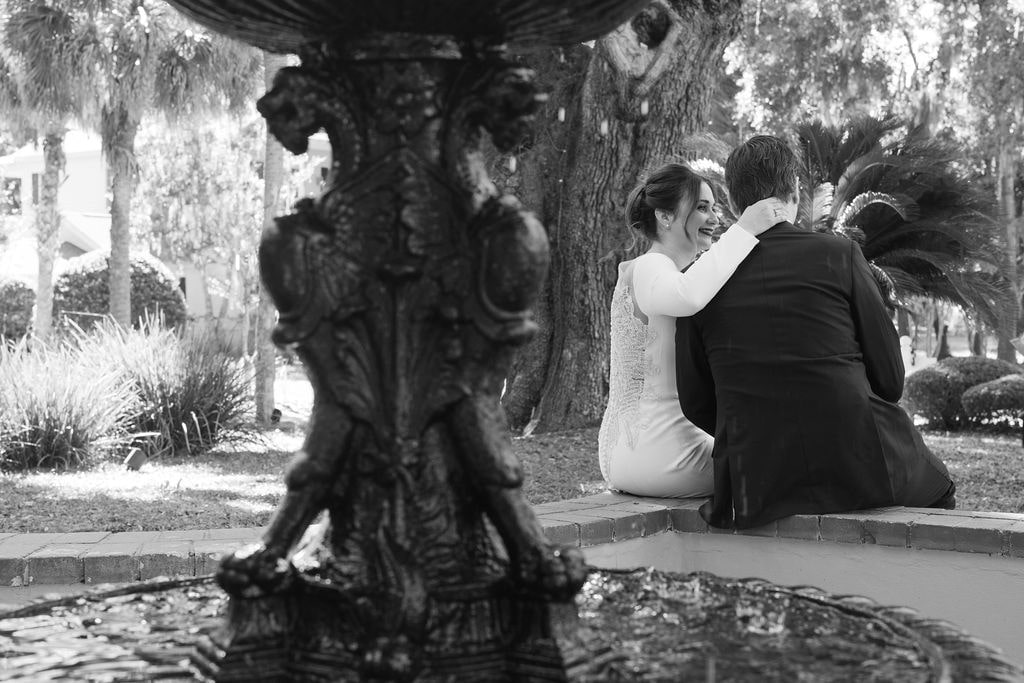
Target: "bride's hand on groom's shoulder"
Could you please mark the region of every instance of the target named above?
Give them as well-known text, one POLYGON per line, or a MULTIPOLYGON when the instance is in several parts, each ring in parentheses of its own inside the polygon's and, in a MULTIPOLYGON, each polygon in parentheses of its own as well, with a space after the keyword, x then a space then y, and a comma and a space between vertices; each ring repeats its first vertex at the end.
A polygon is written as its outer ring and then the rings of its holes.
POLYGON ((795 218, 795 204, 782 201, 777 198, 771 197, 757 202, 747 207, 738 219, 738 224, 745 230, 755 236, 759 235, 780 222, 787 221, 792 222, 795 218))

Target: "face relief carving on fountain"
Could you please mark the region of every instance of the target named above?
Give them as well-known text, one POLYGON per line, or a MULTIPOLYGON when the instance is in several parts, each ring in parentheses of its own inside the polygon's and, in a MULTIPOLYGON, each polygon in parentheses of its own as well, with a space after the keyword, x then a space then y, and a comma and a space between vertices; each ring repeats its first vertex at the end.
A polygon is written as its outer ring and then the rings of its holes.
POLYGON ((226 627, 202 648, 196 665, 217 680, 240 679, 256 670, 275 677, 403 680, 565 680, 553 629, 552 606, 569 605, 587 575, 579 549, 552 547, 520 491, 522 470, 509 450, 509 435, 498 399, 513 353, 535 330, 529 312, 548 270, 548 245, 543 227, 511 197, 499 195, 485 173, 479 143, 485 132, 502 151, 522 142, 541 101, 528 70, 512 65, 491 39, 469 40, 473 31, 513 35, 608 30, 643 2, 501 3, 460 13, 445 36, 418 34, 411 9, 394 0, 375 15, 352 2, 324 5, 325 25, 307 21, 315 3, 307 3, 278 34, 266 29, 269 14, 252 5, 233 7, 191 0, 173 3, 211 26, 274 49, 300 45, 301 66, 282 69, 258 106, 272 132, 292 153, 304 153, 309 135, 325 129, 334 149, 331 173, 322 197, 303 200, 264 235, 259 257, 263 279, 281 313, 275 341, 295 349, 309 371, 315 397, 308 438, 288 469, 286 495, 260 545, 224 558, 217 579, 232 596, 226 627), (353 26, 378 23, 390 32, 323 38, 324 26, 350 10, 353 26), (299 540, 324 509, 328 518, 320 536, 299 540), (569 5, 590 6, 590 13, 569 13, 569 5))

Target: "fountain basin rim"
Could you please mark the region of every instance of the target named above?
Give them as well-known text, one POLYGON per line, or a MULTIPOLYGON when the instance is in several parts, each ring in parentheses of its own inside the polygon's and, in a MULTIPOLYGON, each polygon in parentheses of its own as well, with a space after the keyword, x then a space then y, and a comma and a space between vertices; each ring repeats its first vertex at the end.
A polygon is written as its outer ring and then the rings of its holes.
POLYGON ((375 0, 369 3, 358 0, 309 0, 302 2, 283 3, 272 0, 169 0, 170 4, 195 21, 215 31, 271 52, 298 53, 308 44, 341 42, 373 32, 443 35, 478 43, 530 46, 574 44, 594 39, 609 32, 649 4, 649 0, 496 0, 488 3, 477 0, 441 0, 429 4, 414 0, 375 0))

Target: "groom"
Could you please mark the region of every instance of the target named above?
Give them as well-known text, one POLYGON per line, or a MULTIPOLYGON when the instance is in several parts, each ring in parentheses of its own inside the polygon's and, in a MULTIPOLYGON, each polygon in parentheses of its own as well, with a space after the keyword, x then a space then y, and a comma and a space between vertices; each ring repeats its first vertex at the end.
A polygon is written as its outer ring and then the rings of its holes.
MULTIPOLYGON (((841 237, 804 231, 780 217, 709 305, 697 315, 677 320, 677 383, 682 411, 692 422, 714 436, 714 495, 700 512, 713 527, 750 528, 793 514, 818 514, 892 505, 954 507, 954 488, 945 465, 928 450, 905 411, 896 404, 903 390, 904 370, 897 335, 867 263, 856 243, 841 237)), ((725 167, 726 183, 736 215, 752 203, 771 196, 796 203, 798 159, 784 141, 770 136, 755 136, 733 151, 725 167)))

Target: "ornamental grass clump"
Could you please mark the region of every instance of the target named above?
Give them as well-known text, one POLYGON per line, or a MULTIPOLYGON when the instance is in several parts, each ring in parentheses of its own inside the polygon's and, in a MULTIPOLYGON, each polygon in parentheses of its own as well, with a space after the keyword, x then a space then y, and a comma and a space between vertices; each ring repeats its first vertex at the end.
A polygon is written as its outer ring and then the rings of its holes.
POLYGON ((73 338, 53 347, 37 342, 0 345, 0 470, 63 469, 87 467, 124 446, 136 399, 135 394, 123 383, 121 372, 102 360, 87 338, 73 338))
POLYGON ((124 330, 112 325, 101 326, 96 333, 106 339, 112 362, 120 367, 125 382, 138 396, 138 408, 132 420, 133 446, 141 448, 149 457, 168 455, 199 455, 224 442, 250 437, 245 414, 251 403, 249 383, 243 366, 225 352, 212 334, 194 331, 179 332, 167 329, 153 320, 146 320, 138 330, 124 330))

